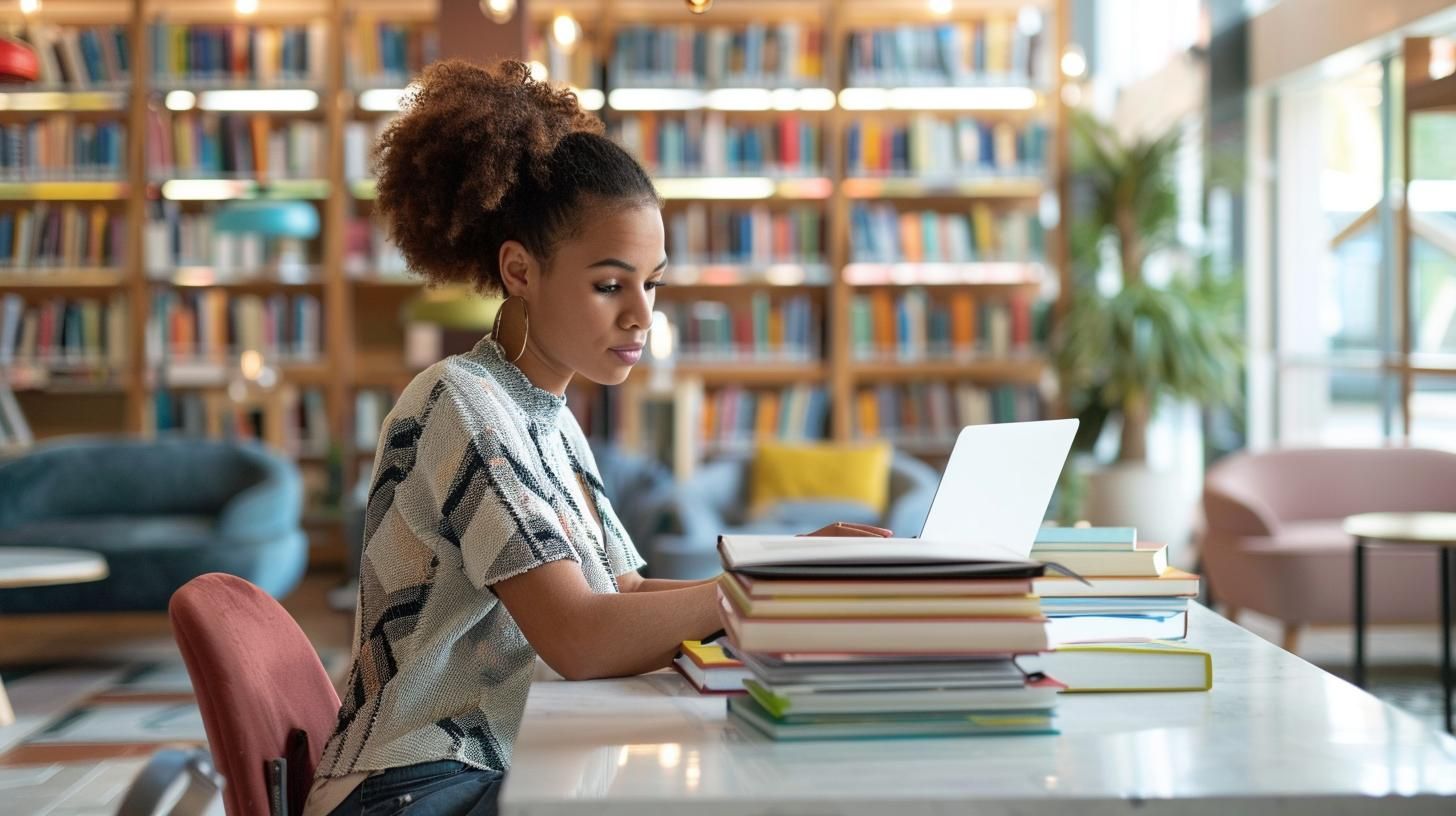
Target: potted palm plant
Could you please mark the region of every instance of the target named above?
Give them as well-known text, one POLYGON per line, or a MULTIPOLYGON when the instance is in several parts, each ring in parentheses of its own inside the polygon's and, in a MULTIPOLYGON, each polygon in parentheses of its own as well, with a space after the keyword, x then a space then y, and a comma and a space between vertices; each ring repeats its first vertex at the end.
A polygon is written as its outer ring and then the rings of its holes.
POLYGON ((1187 535, 1192 498, 1177 479, 1153 470, 1148 459, 1148 429, 1160 404, 1172 400, 1224 405, 1237 397, 1242 344, 1238 282, 1215 280, 1179 240, 1174 165, 1180 140, 1177 130, 1154 138, 1125 140, 1110 127, 1083 113, 1073 121, 1075 179, 1085 205, 1072 215, 1070 236, 1073 290, 1053 337, 1053 353, 1067 407, 1084 420, 1079 446, 1087 451, 1101 434, 1105 420, 1121 421, 1116 461, 1088 474, 1082 515, 1095 523, 1137 526, 1144 535, 1182 544, 1187 535), (1150 283, 1145 277, 1152 257, 1167 261, 1163 268, 1175 270, 1161 286, 1150 283), (1120 273, 1109 283, 1101 272, 1110 265, 1120 273))

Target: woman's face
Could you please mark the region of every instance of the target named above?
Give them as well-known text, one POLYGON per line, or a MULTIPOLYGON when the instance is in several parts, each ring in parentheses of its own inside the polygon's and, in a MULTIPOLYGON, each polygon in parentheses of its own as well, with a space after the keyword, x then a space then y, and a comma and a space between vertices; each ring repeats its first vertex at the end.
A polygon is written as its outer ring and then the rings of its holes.
POLYGON ((655 303, 655 291, 666 266, 663 220, 656 207, 605 208, 589 215, 578 234, 558 243, 548 269, 541 273, 539 264, 532 263, 522 291, 515 291, 511 274, 504 271, 509 289, 525 298, 529 312, 529 339, 518 365, 537 386, 560 394, 576 372, 594 382, 609 385, 623 383, 644 352, 655 303))

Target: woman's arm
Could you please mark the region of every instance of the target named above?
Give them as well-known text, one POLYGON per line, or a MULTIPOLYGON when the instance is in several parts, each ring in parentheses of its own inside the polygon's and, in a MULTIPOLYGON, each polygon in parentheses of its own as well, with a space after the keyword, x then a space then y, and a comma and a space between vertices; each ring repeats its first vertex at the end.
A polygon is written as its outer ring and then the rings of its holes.
POLYGON ((694 580, 643 578, 640 574, 634 571, 617 576, 619 590, 624 593, 639 592, 649 592, 678 589, 707 584, 716 584, 719 580, 719 575, 708 579, 694 580))
POLYGON ((721 629, 716 582, 685 582, 684 587, 596 594, 587 583, 577 562, 562 558, 491 586, 538 654, 554 671, 571 680, 634 675, 668 666, 684 640, 699 639, 721 629))

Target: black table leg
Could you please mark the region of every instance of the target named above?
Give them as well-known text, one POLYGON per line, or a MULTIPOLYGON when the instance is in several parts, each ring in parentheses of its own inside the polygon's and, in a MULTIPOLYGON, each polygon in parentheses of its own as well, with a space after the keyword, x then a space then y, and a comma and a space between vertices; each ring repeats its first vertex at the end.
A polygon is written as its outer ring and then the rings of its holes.
POLYGON ((1353 681, 1356 686, 1365 688, 1365 630, 1366 620, 1365 575, 1365 538, 1356 536, 1354 556, 1354 598, 1355 616, 1353 681))
POLYGON ((1442 641, 1442 698, 1445 728, 1450 733, 1456 734, 1456 727, 1453 728, 1451 631, 1452 623, 1452 612, 1450 555, 1451 547, 1441 546, 1440 551, 1441 611, 1442 621, 1441 637, 1442 641))

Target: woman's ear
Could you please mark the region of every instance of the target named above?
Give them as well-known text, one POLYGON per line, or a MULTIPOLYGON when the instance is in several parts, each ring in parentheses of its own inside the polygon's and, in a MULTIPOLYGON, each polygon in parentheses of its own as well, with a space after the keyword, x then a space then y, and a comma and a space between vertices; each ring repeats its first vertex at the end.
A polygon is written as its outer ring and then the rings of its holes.
POLYGON ((535 273, 536 267, 535 260, 529 251, 519 241, 507 240, 500 246, 498 263, 504 288, 507 296, 524 296, 531 276, 535 273))

